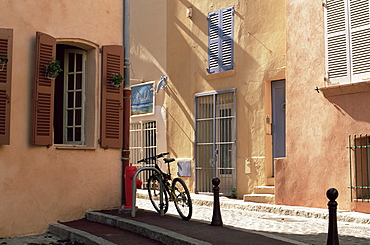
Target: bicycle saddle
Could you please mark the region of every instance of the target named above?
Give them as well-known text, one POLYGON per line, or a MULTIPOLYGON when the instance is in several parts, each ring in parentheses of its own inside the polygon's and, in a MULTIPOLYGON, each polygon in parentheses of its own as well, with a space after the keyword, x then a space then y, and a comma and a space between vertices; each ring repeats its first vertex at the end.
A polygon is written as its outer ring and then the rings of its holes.
POLYGON ((171 158, 172 159, 163 158, 163 159, 165 163, 169 163, 175 161, 175 159, 171 158))

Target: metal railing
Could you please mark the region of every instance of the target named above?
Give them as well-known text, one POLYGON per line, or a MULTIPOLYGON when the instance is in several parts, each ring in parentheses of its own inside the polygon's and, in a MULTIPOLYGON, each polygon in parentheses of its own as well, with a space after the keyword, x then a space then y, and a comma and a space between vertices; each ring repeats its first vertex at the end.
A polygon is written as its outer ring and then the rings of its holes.
MULTIPOLYGON (((142 167, 136 171, 133 177, 132 184, 132 199, 131 208, 132 206, 131 212, 131 216, 134 217, 136 216, 136 207, 135 209, 136 201, 136 179, 139 174, 145 170, 147 170, 157 172, 157 174, 161 174, 159 170, 154 167, 142 167)), ((160 195, 159 193, 160 199, 160 206, 159 204, 160 210, 160 215, 163 216, 164 216, 163 203, 163 187, 162 178, 157 178, 159 179, 160 187, 160 195)))
POLYGON ((351 198, 352 201, 360 202, 370 202, 370 136, 366 135, 349 135, 349 145, 350 171, 350 178, 351 198))

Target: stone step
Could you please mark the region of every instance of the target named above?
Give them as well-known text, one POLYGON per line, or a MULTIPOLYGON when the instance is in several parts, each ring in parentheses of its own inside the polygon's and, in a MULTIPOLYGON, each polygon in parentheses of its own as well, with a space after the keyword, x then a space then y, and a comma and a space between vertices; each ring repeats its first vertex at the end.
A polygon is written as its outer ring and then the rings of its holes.
POLYGON ((90 221, 86 219, 82 219, 68 222, 58 223, 51 224, 49 227, 49 232, 63 239, 63 241, 69 241, 73 243, 88 245, 107 245, 124 244, 128 244, 121 241, 130 241, 130 244, 135 245, 149 244, 152 245, 159 245, 163 243, 152 239, 133 232, 118 228, 118 227, 107 224, 99 223, 94 221, 90 221))
POLYGON ((68 241, 79 244, 83 244, 96 245, 100 244, 105 245, 115 245, 116 243, 111 242, 93 234, 82 230, 71 227, 65 224, 59 223, 53 223, 49 225, 49 230, 48 232, 62 239, 62 241, 68 241))
POLYGON ((255 186, 254 189, 254 194, 275 194, 275 186, 255 186))
POLYGON ((266 203, 270 204, 274 204, 275 202, 275 195, 273 194, 247 194, 243 196, 243 200, 246 202, 266 203))
MULTIPOLYGON (((152 245, 167 244, 212 245, 210 243, 175 232, 152 225, 129 219, 119 217, 117 209, 117 215, 113 215, 99 212, 87 212, 84 219, 68 222, 50 224, 49 229, 50 233, 63 239, 73 242, 77 242, 86 245, 108 245, 121 244, 140 245, 145 244, 152 245)), ((155 212, 153 212, 156 218, 161 216, 155 212)), ((178 222, 183 222, 180 218, 178 222)))

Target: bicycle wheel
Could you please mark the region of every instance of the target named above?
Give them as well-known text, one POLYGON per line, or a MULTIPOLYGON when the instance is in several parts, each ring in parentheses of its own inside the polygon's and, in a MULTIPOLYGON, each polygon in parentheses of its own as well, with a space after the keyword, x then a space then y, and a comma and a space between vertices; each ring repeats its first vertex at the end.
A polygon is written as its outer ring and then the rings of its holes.
MULTIPOLYGON (((159 176, 155 175, 153 175, 149 177, 148 182, 148 190, 149 198, 153 206, 158 213, 160 213, 160 185, 159 176)), ((168 197, 167 193, 163 187, 163 207, 164 213, 166 213, 168 209, 168 197)))
POLYGON ((185 183, 182 179, 178 178, 173 179, 172 187, 172 191, 175 196, 174 195, 174 200, 175 206, 178 212, 182 219, 187 221, 191 219, 192 213, 192 203, 189 191, 185 183))

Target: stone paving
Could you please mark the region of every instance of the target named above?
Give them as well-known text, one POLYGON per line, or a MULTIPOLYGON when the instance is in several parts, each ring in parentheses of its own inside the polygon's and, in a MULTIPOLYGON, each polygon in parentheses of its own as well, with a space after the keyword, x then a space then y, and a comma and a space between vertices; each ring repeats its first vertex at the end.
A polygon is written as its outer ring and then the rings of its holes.
MULTIPOLYGON (((263 234, 272 237, 277 236, 297 241, 297 244, 326 244, 327 238, 328 224, 327 215, 328 211, 324 209, 318 209, 311 214, 310 208, 298 207, 285 207, 282 213, 278 206, 251 203, 247 204, 241 200, 232 200, 221 197, 221 211, 223 224, 237 228, 263 234), (268 210, 267 212, 251 211, 251 206, 253 210, 268 210), (284 215, 280 213, 296 214, 294 215, 284 215), (317 218, 306 218, 311 216, 317 218)), ((350 220, 356 222, 350 222, 338 221, 338 229, 340 245, 353 244, 370 244, 370 214, 364 214, 352 212, 346 212, 338 211, 338 220, 350 220)), ((61 242, 59 238, 45 234, 40 235, 7 239, 0 239, 0 244, 14 245, 45 244, 69 244, 65 241, 61 242)), ((193 213, 192 219, 201 220, 205 222, 211 222, 213 211, 212 201, 213 197, 209 196, 201 200, 194 198, 193 213)), ((140 209, 155 210, 148 199, 138 198, 136 204, 140 209)), ((178 215, 173 203, 170 203, 168 214, 178 215)))
MULTIPOLYGON (((249 211, 240 209, 228 208, 221 208, 221 212, 223 224, 229 226, 255 232, 262 232, 269 236, 275 236, 282 237, 301 242, 305 244, 326 244, 327 240, 328 224, 328 220, 319 218, 309 218, 287 215, 283 215, 263 212, 249 211)), ((347 244, 370 244, 370 224, 363 224, 351 222, 338 222, 338 229, 340 244, 344 245, 347 244)), ((192 219, 196 219, 211 222, 213 211, 213 206, 194 205, 192 219)), ((143 209, 154 210, 149 200, 141 199, 137 199, 137 206, 143 209)), ((168 213, 178 215, 173 203, 170 203, 168 213)))

